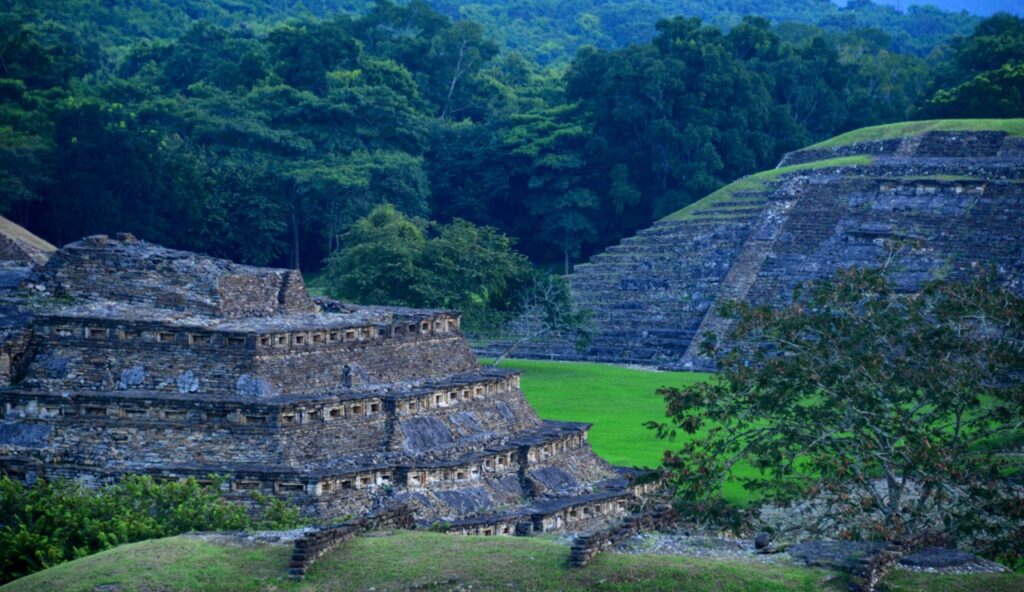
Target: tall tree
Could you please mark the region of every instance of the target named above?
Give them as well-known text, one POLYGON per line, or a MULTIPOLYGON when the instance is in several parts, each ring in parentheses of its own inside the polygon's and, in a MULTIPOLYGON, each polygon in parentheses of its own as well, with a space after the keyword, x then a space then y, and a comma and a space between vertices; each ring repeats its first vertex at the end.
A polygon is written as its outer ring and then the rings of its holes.
POLYGON ((456 308, 463 311, 466 329, 470 331, 492 330, 508 319, 516 302, 516 292, 529 281, 531 270, 527 259, 514 251, 511 239, 492 228, 476 226, 462 219, 443 225, 405 216, 388 203, 376 208, 350 228, 341 238, 341 246, 328 260, 326 278, 332 296, 363 303, 404 305, 408 306, 456 308))
POLYGON ((972 35, 956 39, 953 44, 955 62, 939 74, 939 87, 921 110, 924 115, 934 117, 1002 117, 1007 118, 1024 116, 1024 19, 1006 14, 998 14, 979 24, 972 35))
POLYGON ((512 148, 511 155, 528 159, 529 189, 526 205, 532 218, 540 222, 540 235, 546 243, 560 247, 565 273, 569 273, 571 259, 579 255, 581 246, 595 238, 596 228, 592 219, 597 213, 599 203, 596 195, 584 186, 587 164, 583 149, 587 134, 573 116, 575 109, 571 104, 525 115, 516 119, 517 125, 508 130, 505 142, 512 148))

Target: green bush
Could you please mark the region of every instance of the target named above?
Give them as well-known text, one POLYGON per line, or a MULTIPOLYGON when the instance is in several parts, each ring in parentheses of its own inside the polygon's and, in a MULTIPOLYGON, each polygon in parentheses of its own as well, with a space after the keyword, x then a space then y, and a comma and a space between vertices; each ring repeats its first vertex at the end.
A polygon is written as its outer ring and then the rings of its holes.
POLYGON ((464 312, 462 329, 474 334, 488 334, 500 329, 515 314, 519 294, 530 281, 534 273, 527 259, 514 249, 514 240, 490 227, 478 226, 462 220, 441 224, 407 216, 389 204, 377 207, 340 237, 340 248, 328 258, 323 279, 329 295, 356 303, 458 309, 464 312))
POLYGON ((293 528, 302 524, 298 510, 277 498, 258 498, 255 511, 251 513, 243 505, 223 499, 220 492, 221 478, 214 478, 212 484, 204 485, 192 478, 182 481, 158 483, 148 476, 129 476, 118 483, 94 490, 70 481, 39 481, 31 487, 5 477, 0 480, 0 583, 125 543, 195 531, 293 528))

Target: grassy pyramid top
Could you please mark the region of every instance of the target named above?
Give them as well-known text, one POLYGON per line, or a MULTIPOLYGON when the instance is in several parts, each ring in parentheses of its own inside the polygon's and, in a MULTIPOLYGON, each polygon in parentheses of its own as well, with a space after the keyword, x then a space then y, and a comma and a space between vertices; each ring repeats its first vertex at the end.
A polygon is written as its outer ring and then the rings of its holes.
MULTIPOLYGON (((1024 137, 1024 118, 1018 119, 967 119, 912 121, 863 128, 851 131, 803 149, 814 150, 837 148, 854 144, 914 136, 936 131, 965 131, 976 132, 983 131, 1006 132, 1009 136, 1024 137)), ((729 200, 742 200, 741 194, 763 191, 767 188, 766 184, 788 174, 810 170, 870 165, 874 159, 868 155, 852 155, 813 161, 795 165, 779 167, 745 176, 719 189, 705 197, 663 218, 666 222, 694 219, 698 213, 729 200)), ((724 215, 730 208, 720 208, 724 215)))
MULTIPOLYGON (((697 213, 728 200, 741 199, 740 194, 765 190, 768 183, 775 180, 784 175, 801 171, 829 168, 868 165, 872 163, 872 157, 865 155, 856 155, 818 161, 766 170, 743 177, 719 189, 707 196, 663 218, 663 220, 682 220, 693 219, 697 213)), ((723 208, 724 212, 729 209, 723 208)))
POLYGON ((0 216, 0 235, 15 241, 23 243, 44 253, 51 253, 56 251, 56 247, 40 237, 30 232, 26 229, 2 216, 0 216))
POLYGON ((960 131, 978 132, 982 131, 1005 132, 1011 136, 1024 137, 1024 118, 1016 119, 957 119, 910 121, 862 128, 845 133, 811 146, 805 149, 819 149, 834 148, 859 143, 899 138, 937 131, 955 132, 960 131))

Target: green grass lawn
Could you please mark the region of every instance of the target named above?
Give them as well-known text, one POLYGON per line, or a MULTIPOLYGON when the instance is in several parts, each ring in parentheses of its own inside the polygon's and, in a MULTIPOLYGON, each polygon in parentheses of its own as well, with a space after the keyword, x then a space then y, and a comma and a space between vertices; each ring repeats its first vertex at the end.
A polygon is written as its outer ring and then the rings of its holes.
MULTIPOLYGON (((826 570, 673 556, 602 554, 584 569, 567 568, 568 547, 542 538, 516 537, 470 537, 421 532, 377 533, 352 540, 326 553, 312 568, 304 582, 295 582, 286 578, 291 546, 216 544, 193 537, 173 537, 126 545, 45 570, 0 587, 1 592, 186 592, 316 592, 362 590, 451 590, 580 591, 587 590, 721 592, 836 592, 848 589, 846 579, 826 570)), ((949 576, 896 573, 884 582, 897 592, 984 590, 988 592, 1009 592, 1024 589, 1024 574, 949 576)))
MULTIPOLYGON (((587 422, 593 424, 588 438, 596 453, 615 465, 657 467, 666 449, 679 447, 683 438, 692 437, 680 432, 676 441, 658 440, 653 431, 644 427, 645 421, 665 419, 665 403, 655 392, 661 386, 682 387, 710 379, 711 373, 657 372, 606 364, 512 359, 506 359, 499 366, 523 371, 522 386, 526 398, 543 419, 587 422)), ((742 487, 738 479, 757 476, 757 472, 747 464, 739 463, 733 469, 734 479, 726 483, 722 493, 728 501, 743 505, 755 500, 755 496, 742 487)), ((990 439, 982 448, 986 450, 1018 449, 1024 439, 1024 434, 1013 433, 990 439)))
POLYGON ((665 418, 665 403, 655 392, 661 386, 681 387, 706 380, 712 375, 702 373, 652 372, 605 364, 560 362, 514 359, 506 359, 499 366, 523 371, 522 387, 528 401, 543 419, 590 422, 594 425, 588 437, 595 451, 615 465, 657 467, 660 463, 664 451, 671 443, 656 438, 654 432, 645 428, 643 422, 665 418))
POLYGON ((251 548, 213 544, 191 537, 171 537, 124 545, 23 577, 0 588, 3 592, 26 591, 42 591, 91 592, 105 589, 121 592, 192 591, 238 591, 275 590, 287 584, 285 576, 292 549, 286 546, 263 546, 251 548))
MULTIPOLYGON (((656 372, 604 364, 511 359, 502 361, 501 367, 523 370, 522 387, 527 399, 542 418, 567 421, 579 421, 593 423, 588 439, 596 453, 615 465, 656 467, 660 465, 664 450, 679 446, 685 434, 675 441, 658 440, 654 432, 644 427, 645 421, 665 419, 665 403, 655 392, 661 386, 682 387, 709 379, 711 375, 706 373, 656 372)), ((751 501, 753 497, 737 480, 726 484, 724 495, 730 501, 741 504, 751 501)), ((733 473, 738 477, 753 476, 754 470, 746 465, 738 465, 733 473)))
POLYGON ((752 592, 842 590, 838 579, 832 584, 832 574, 823 570, 776 566, 769 567, 732 562, 665 556, 640 556, 604 553, 584 569, 571 569, 566 566, 569 553, 567 546, 539 538, 505 537, 470 537, 421 533, 403 533, 395 536, 364 538, 329 552, 321 563, 315 564, 307 582, 316 589, 340 589, 347 585, 354 589, 403 590, 408 589, 554 591, 614 590, 619 591, 748 591, 752 592))

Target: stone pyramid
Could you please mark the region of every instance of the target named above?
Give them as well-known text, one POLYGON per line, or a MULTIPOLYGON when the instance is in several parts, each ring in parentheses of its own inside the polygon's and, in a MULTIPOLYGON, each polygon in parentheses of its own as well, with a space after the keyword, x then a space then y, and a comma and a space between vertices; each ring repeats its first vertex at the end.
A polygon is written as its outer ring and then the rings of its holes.
POLYGON ((594 454, 587 441, 588 424, 540 420, 523 396, 518 372, 480 366, 460 331, 460 315, 454 311, 349 305, 308 296, 299 272, 254 267, 153 245, 123 233, 116 238, 93 236, 59 249, 31 282, 32 288, 0 293, 1 299, 22 305, 23 319, 19 341, 5 343, 11 362, 9 385, 0 390, 0 469, 23 480, 70 478, 98 485, 135 472, 165 479, 223 475, 226 495, 246 502, 257 492, 290 500, 307 515, 328 520, 371 512, 396 502, 411 505, 422 524, 441 522, 458 531, 494 534, 579 527, 627 513, 635 494, 627 471, 617 471, 594 454))
MULTIPOLYGON (((699 355, 704 335, 726 336, 730 321, 717 316, 717 304, 730 299, 775 306, 787 303, 795 287, 809 280, 831 276, 840 268, 888 265, 898 286, 913 291, 930 279, 964 277, 980 265, 993 268, 1002 282, 1024 290, 1024 138, 1001 131, 953 131, 956 122, 911 123, 927 130, 881 139, 846 142, 842 140, 788 154, 778 167, 737 181, 578 265, 567 279, 577 304, 593 313, 594 337, 586 351, 578 352, 573 343, 550 339, 519 346, 518 356, 653 365, 675 369, 708 368, 712 362, 699 355)), ((854 133, 871 137, 871 129, 854 133)))

